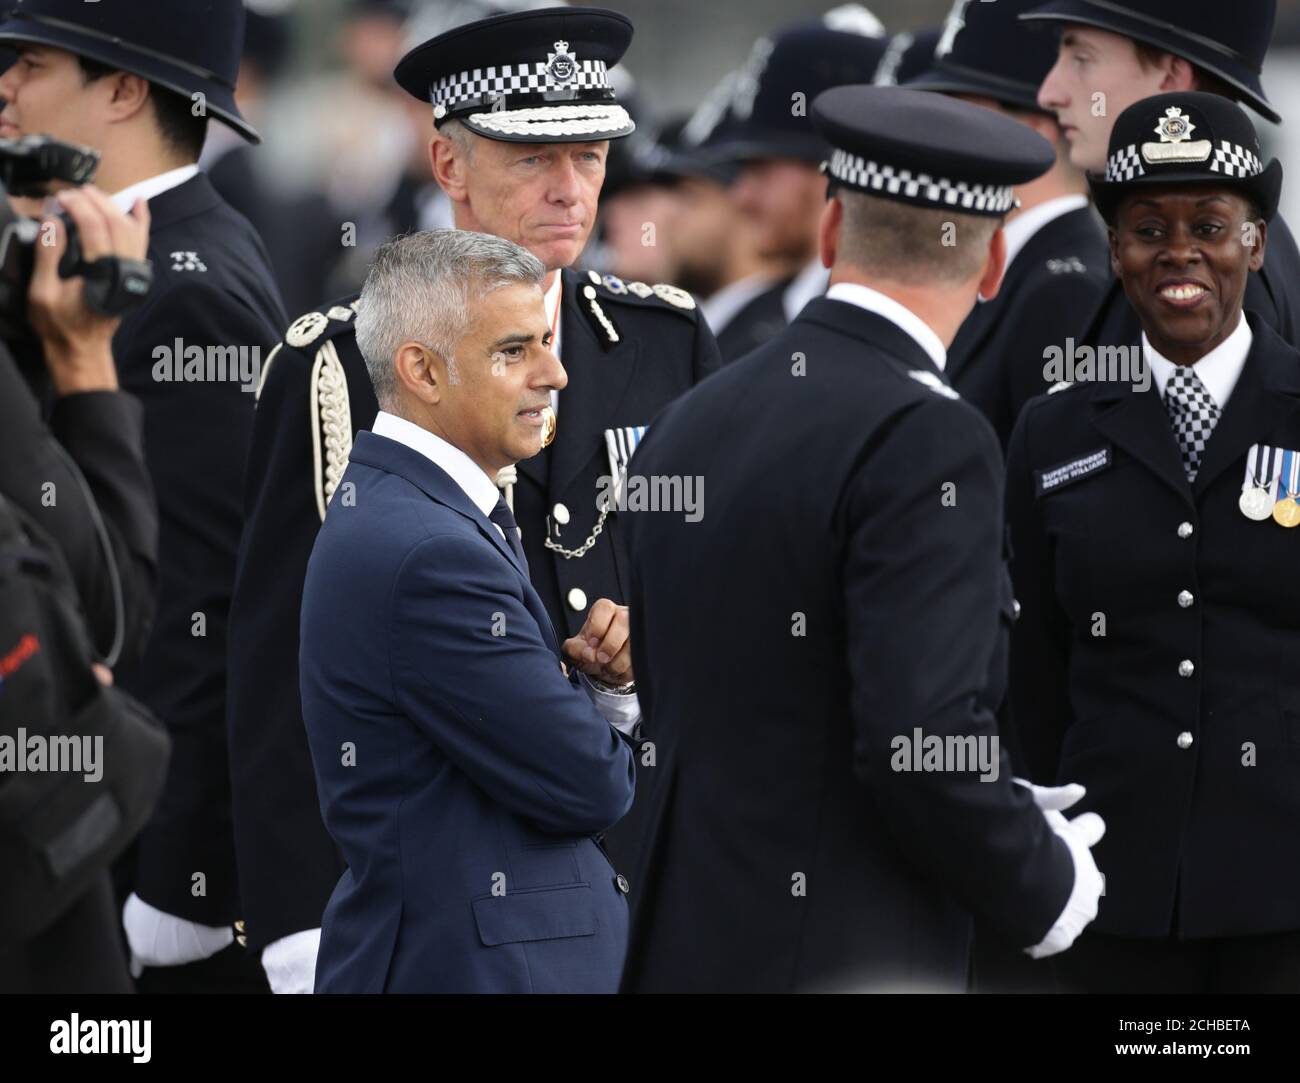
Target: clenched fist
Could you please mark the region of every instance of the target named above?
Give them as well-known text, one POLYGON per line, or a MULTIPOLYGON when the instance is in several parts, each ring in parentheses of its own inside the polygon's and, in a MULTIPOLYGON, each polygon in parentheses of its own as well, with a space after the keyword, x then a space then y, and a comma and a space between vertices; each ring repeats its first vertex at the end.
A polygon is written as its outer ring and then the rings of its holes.
POLYGON ((628 609, 602 597, 592 605, 582 628, 576 636, 564 641, 563 654, 588 676, 612 685, 623 685, 634 681, 630 649, 628 609))

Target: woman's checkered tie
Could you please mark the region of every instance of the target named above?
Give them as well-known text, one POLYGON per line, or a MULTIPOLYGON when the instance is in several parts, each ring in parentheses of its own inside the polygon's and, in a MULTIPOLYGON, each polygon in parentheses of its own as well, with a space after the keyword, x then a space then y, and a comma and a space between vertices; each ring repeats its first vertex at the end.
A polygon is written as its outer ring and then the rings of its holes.
POLYGON ((1189 482, 1195 481, 1206 445, 1221 412, 1218 405, 1190 366, 1178 366, 1168 379, 1164 400, 1181 450, 1184 466, 1189 482))

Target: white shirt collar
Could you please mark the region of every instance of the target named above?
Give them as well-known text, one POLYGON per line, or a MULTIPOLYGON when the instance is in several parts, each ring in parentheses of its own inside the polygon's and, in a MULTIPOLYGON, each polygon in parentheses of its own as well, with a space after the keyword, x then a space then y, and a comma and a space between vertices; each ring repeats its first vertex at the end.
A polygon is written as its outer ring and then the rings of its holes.
POLYGON ((832 285, 826 294, 826 298, 852 304, 884 317, 912 337, 929 356, 941 373, 946 366, 946 350, 939 336, 918 316, 905 306, 880 292, 860 284, 840 282, 832 285))
POLYGON ((422 454, 449 475, 484 515, 488 516, 497 503, 500 495, 494 481, 462 451, 439 436, 407 420, 380 410, 371 429, 374 434, 393 440, 422 454))
MULTIPOLYGON (((1243 312, 1236 328, 1220 345, 1190 366, 1221 409, 1225 406, 1240 376, 1253 342, 1253 334, 1243 312)), ((1143 331, 1141 342, 1144 355, 1151 368, 1154 384, 1163 401, 1168 380, 1178 366, 1155 351, 1143 331)))
POLYGON ((759 272, 727 284, 707 298, 700 301, 699 306, 715 336, 752 300, 772 285, 771 277, 759 272))
POLYGON ((788 323, 793 320, 807 303, 825 292, 829 278, 829 270, 823 266, 819 258, 815 258, 804 267, 792 281, 783 295, 783 306, 788 323))
POLYGON ((1059 217, 1088 205, 1088 197, 1082 194, 1076 194, 1057 197, 1024 211, 1003 226, 1006 249, 1006 266, 1009 267, 1023 248, 1040 230, 1059 217))
POLYGON ((142 198, 147 201, 188 181, 199 173, 198 164, 190 164, 163 173, 132 185, 114 194, 111 198, 115 205, 125 213, 129 212, 137 200, 142 198))

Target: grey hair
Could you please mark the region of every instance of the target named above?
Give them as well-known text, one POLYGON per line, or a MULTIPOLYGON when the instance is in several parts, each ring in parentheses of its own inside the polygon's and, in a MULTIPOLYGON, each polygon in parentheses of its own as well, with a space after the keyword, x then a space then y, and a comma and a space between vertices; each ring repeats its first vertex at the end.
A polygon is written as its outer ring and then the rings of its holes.
POLYGON ((474 159, 475 141, 480 137, 473 133, 458 119, 453 118, 444 122, 442 126, 437 129, 440 134, 448 138, 457 148, 459 152, 465 159, 467 164, 472 164, 474 159))
POLYGON ((377 250, 361 293, 355 325, 357 345, 363 355, 380 409, 391 410, 398 403, 397 382, 393 364, 401 345, 411 341, 422 343, 445 361, 451 383, 458 382, 454 348, 469 327, 471 303, 487 293, 516 284, 543 286, 546 272, 542 263, 524 248, 503 238, 470 231, 445 229, 415 233, 390 240, 377 250))

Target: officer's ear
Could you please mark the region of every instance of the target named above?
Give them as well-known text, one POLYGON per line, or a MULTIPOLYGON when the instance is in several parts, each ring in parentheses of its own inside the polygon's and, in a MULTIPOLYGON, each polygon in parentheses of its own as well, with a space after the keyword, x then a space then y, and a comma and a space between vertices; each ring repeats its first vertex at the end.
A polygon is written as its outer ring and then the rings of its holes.
POLYGON ((1246 221, 1242 229, 1242 244, 1252 247, 1248 262, 1248 271, 1258 272, 1264 264, 1267 236, 1267 223, 1257 209, 1248 201, 1246 221))
POLYGON ((843 220, 843 205, 837 197, 832 196, 825 203, 819 223, 819 254, 822 264, 828 268, 832 268, 836 261, 840 240, 840 233, 843 220))
POLYGON ((468 148, 461 145, 460 141, 443 132, 435 131, 429 149, 433 176, 436 182, 453 203, 464 203, 468 197, 468 182, 469 157, 468 148))
POLYGON ((422 403, 429 406, 437 405, 441 401, 444 381, 444 367, 435 353, 421 343, 411 341, 402 344, 398 349, 393 361, 394 375, 399 386, 422 403))
POLYGON ((1121 277, 1121 268, 1119 256, 1119 243, 1117 229, 1112 225, 1108 225, 1107 230, 1111 269, 1112 273, 1117 279, 1121 277))
POLYGON ((987 302, 995 298, 1001 286, 1006 264, 1006 246, 1004 230, 1000 224, 990 239, 988 256, 978 289, 978 295, 987 302))
POLYGON ((117 70, 101 79, 105 95, 104 101, 107 118, 110 122, 120 122, 132 119, 144 108, 153 91, 148 81, 136 75, 117 70))

